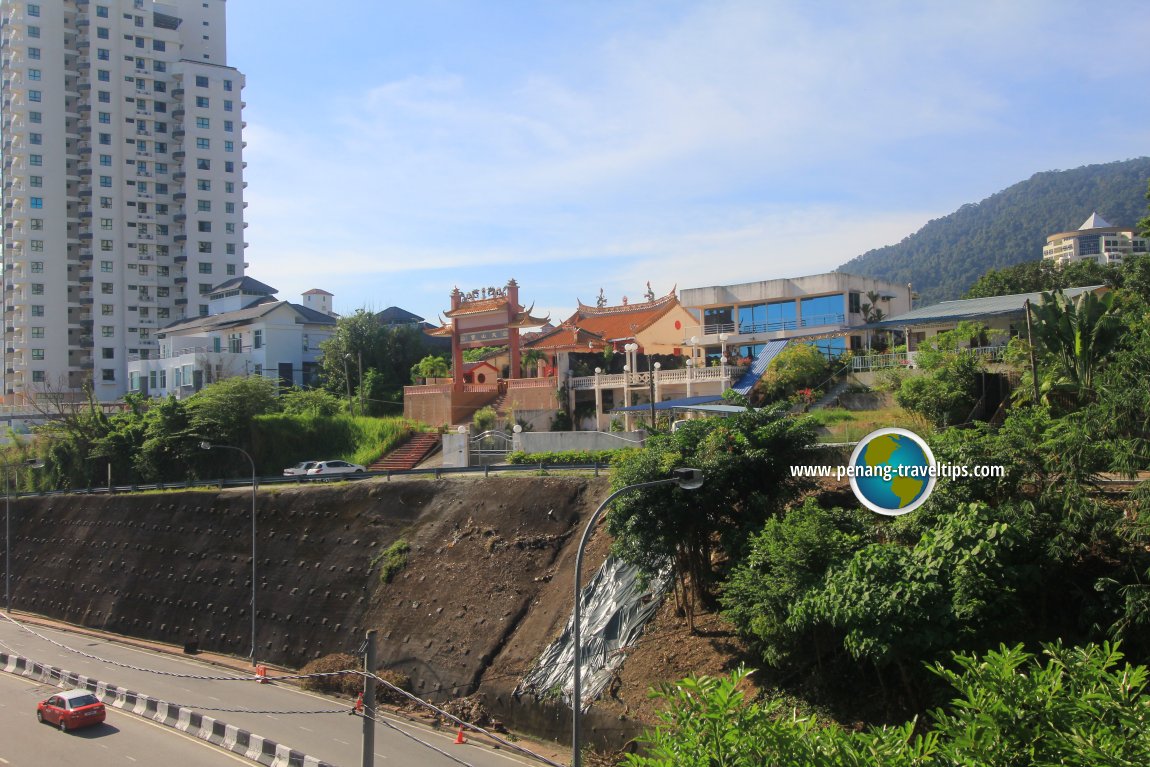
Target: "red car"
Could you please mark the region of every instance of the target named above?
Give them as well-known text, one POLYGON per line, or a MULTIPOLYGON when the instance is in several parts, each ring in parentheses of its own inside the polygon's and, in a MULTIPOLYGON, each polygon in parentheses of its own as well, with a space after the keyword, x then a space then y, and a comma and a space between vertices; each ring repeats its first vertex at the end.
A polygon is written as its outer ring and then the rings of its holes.
POLYGON ((46 722, 57 725, 62 732, 105 722, 106 712, 104 704, 88 690, 77 689, 53 695, 48 699, 38 703, 36 715, 39 722, 46 722))

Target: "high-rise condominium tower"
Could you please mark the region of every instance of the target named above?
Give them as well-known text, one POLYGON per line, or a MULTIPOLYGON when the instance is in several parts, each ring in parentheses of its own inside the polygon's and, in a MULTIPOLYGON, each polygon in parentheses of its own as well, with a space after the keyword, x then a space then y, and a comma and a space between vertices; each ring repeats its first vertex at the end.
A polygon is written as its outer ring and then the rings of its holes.
POLYGON ((0 1, 2 188, 3 258, 3 401, 18 404, 28 398, 51 393, 82 395, 89 380, 99 400, 113 400, 125 392, 129 357, 156 357, 155 329, 182 317, 208 313, 208 289, 244 272, 242 75, 226 63, 225 0, 42 0, 38 2, 0 1))

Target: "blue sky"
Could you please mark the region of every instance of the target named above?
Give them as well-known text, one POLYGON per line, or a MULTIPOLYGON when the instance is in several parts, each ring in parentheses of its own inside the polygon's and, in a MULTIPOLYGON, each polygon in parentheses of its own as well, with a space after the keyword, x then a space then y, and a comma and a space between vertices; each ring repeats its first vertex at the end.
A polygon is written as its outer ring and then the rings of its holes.
POLYGON ((528 1, 234 0, 228 4, 229 62, 245 73, 248 274, 279 288, 283 299, 316 287, 333 292, 337 312, 397 305, 435 321, 454 285, 465 290, 519 280, 522 300, 559 320, 603 290, 610 303, 640 299, 649 280, 654 292, 824 272, 873 247, 896 243, 929 221, 1042 171, 1131 158, 1150 153, 1149 58, 1150 4, 1139 0, 1098 3, 1016 0, 1008 2, 828 2, 528 1))

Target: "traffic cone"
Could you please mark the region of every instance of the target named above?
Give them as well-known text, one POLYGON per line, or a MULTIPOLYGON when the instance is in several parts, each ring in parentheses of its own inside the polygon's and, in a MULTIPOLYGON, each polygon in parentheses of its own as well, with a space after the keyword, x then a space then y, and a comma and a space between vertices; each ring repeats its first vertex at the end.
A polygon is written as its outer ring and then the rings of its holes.
POLYGON ((463 733, 463 726, 461 725, 458 729, 457 735, 454 744, 465 744, 466 740, 463 733))
POLYGON ((258 677, 261 684, 265 684, 268 683, 267 676, 267 669, 265 665, 256 665, 256 676, 258 677))

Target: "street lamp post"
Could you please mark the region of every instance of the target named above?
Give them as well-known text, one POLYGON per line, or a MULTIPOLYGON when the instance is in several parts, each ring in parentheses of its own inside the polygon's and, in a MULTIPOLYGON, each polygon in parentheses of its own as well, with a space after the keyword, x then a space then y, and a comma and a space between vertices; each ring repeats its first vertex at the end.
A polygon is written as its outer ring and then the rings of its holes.
POLYGON ((5 610, 7 614, 11 614, 11 549, 10 502, 11 498, 10 485, 10 471, 14 467, 40 468, 44 466, 43 462, 35 459, 28 460, 12 464, 3 464, 5 475, 5 610))
POLYGON ((251 595, 250 599, 251 623, 251 648, 249 656, 253 664, 255 663, 256 637, 256 547, 257 543, 256 510, 256 498, 258 483, 255 464, 250 454, 241 448, 232 446, 213 444, 207 441, 201 441, 200 446, 204 450, 219 449, 225 449, 237 451, 245 456, 250 464, 252 473, 251 496, 251 595))
POLYGON ((593 513, 586 526, 577 549, 575 564, 573 628, 574 654, 572 711, 572 758, 571 767, 581 767, 581 710, 582 706, 581 667, 582 656, 581 635, 581 568, 585 548, 595 524, 602 513, 613 500, 622 494, 636 490, 673 483, 686 490, 695 490, 703 485, 702 470, 691 468, 678 468, 673 470, 673 476, 669 478, 628 485, 617 490, 608 496, 593 513))

